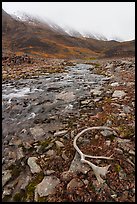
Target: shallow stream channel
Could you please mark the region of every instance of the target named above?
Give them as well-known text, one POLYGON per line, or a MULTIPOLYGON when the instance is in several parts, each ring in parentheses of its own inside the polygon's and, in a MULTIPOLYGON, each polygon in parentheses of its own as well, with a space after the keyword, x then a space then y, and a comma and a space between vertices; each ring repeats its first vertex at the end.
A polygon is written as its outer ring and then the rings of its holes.
POLYGON ((12 136, 18 136, 23 139, 32 138, 36 140, 42 138, 42 134, 35 136, 31 134, 30 129, 37 125, 42 126, 43 132, 51 133, 63 128, 59 118, 65 117, 69 115, 78 114, 80 107, 80 102, 83 101, 83 105, 92 102, 91 95, 94 96, 94 100, 98 101, 100 97, 104 84, 110 79, 102 75, 98 75, 93 73, 93 65, 83 64, 77 64, 73 66, 66 67, 66 72, 62 73, 54 73, 44 76, 39 76, 38 78, 26 79, 21 79, 17 81, 13 81, 9 83, 2 84, 2 118, 3 124, 2 128, 3 134, 3 140, 6 136, 6 140, 10 140, 12 136))

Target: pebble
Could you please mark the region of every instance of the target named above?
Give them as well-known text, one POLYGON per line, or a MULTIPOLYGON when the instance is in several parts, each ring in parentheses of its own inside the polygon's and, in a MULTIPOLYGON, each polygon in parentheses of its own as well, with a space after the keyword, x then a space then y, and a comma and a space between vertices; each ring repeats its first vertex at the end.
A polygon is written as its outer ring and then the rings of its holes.
POLYGON ((110 140, 107 140, 106 143, 107 146, 110 146, 111 142, 110 140))
POLYGON ((62 181, 64 181, 69 182, 75 175, 75 173, 71 171, 66 171, 62 172, 62 173, 60 177, 62 181))
POLYGON ((59 141, 55 141, 57 148, 64 147, 64 144, 63 143, 59 141))
POLYGON ((113 87, 114 86, 119 86, 119 83, 117 82, 116 82, 109 84, 113 87))
POLYGON ((68 131, 67 130, 63 130, 61 131, 55 132, 54 135, 56 137, 64 136, 68 131))
POLYGON ((74 178, 68 183, 67 188, 67 190, 70 192, 72 192, 76 190, 78 188, 83 187, 84 184, 83 183, 80 179, 76 178, 74 178))

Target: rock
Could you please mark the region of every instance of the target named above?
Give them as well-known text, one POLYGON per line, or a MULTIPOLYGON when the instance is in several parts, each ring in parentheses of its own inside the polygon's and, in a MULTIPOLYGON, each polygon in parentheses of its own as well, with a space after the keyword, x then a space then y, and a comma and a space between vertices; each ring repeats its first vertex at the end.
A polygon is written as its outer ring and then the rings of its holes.
POLYGON ((112 95, 112 97, 115 97, 118 98, 116 97, 121 98, 123 97, 127 94, 123 91, 119 90, 115 90, 112 95))
POLYGON ((63 130, 61 131, 55 132, 54 135, 56 137, 64 136, 68 131, 67 130, 63 130))
POLYGON ((134 156, 135 156, 135 151, 131 150, 130 149, 129 154, 130 154, 134 156))
POLYGON ((12 191, 12 189, 6 189, 8 188, 4 189, 3 194, 3 196, 6 196, 11 195, 12 191))
POLYGON ((104 130, 100 132, 102 135, 106 137, 112 135, 113 133, 113 132, 108 130, 104 130))
POLYGON ((118 148, 114 148, 115 152, 116 151, 118 152, 116 153, 123 154, 123 150, 122 150, 118 148))
POLYGON ((43 172, 45 173, 44 174, 48 176, 56 172, 53 170, 47 170, 43 172))
POLYGON ((67 190, 70 192, 72 192, 76 190, 76 189, 84 186, 84 184, 81 180, 77 178, 73 178, 68 184, 67 186, 67 190))
POLYGON ((107 146, 110 146, 111 142, 110 140, 107 140, 106 143, 107 146))
POLYGON ((28 142, 23 142, 23 146, 27 149, 29 149, 33 146, 28 142))
POLYGON ((64 171, 61 175, 61 177, 60 177, 62 181, 64 181, 69 182, 75 175, 75 173, 71 171, 64 171))
POLYGON ((35 140, 36 138, 36 140, 45 135, 45 134, 44 130, 40 127, 38 126, 33 127, 35 128, 30 128, 30 131, 34 138, 35 140))
POLYGON ((134 168, 135 164, 134 163, 136 162, 133 163, 129 158, 127 160, 134 168))
POLYGON ((47 156, 55 156, 56 154, 54 150, 48 150, 46 153, 47 156))
POLYGON ((89 104, 91 100, 90 99, 86 99, 88 100, 81 101, 81 105, 85 105, 89 104))
POLYGON ((75 98, 75 96, 73 92, 65 92, 63 91, 56 96, 56 101, 58 99, 63 100, 67 102, 70 102, 74 100, 75 98))
POLYGON ((92 93, 94 94, 92 95, 98 95, 99 97, 102 93, 103 92, 97 89, 93 89, 89 92, 92 93))
POLYGON ((75 136, 75 131, 73 129, 71 132, 71 138, 73 139, 75 136))
POLYGON ((119 83, 118 82, 114 82, 110 84, 112 87, 117 86, 119 86, 119 83))
POLYGON ((29 157, 27 162, 29 166, 32 173, 39 173, 41 170, 40 166, 36 163, 37 157, 29 157))
POLYGON ((89 184, 89 182, 86 178, 85 180, 83 179, 84 184, 87 185, 89 184))
POLYGON ((63 151, 62 156, 62 157, 65 161, 70 159, 66 156, 65 151, 63 151))
POLYGON ((81 173, 85 174, 91 169, 87 164, 83 164, 80 160, 80 155, 76 152, 75 156, 72 162, 71 163, 69 170, 69 171, 76 172, 83 172, 81 173))
POLYGON ((41 197, 47 196, 53 194, 55 194, 56 190, 56 186, 60 183, 60 180, 55 176, 45 176, 41 183, 40 183, 36 186, 35 193, 35 201, 38 201, 37 194, 41 197))
POLYGON ((18 160, 24 157, 23 150, 23 148, 21 147, 17 149, 17 160, 18 160))
POLYGON ((103 126, 111 126, 112 125, 112 121, 111 121, 107 119, 106 124, 103 126))
POLYGON ((124 113, 128 113, 127 114, 131 112, 131 108, 128 106, 123 105, 123 109, 124 113))
POLYGON ((2 187, 9 181, 12 176, 11 172, 13 171, 10 170, 6 170, 2 172, 2 187))
POLYGON ((132 149, 132 145, 129 139, 126 139, 116 138, 116 142, 118 143, 118 147, 127 152, 128 152, 132 149))
POLYGON ((55 141, 57 148, 64 147, 64 144, 63 143, 59 141, 55 141))
POLYGON ((102 98, 103 97, 98 97, 92 100, 95 102, 99 102, 102 98))
POLYGON ((26 186, 28 185, 31 178, 28 174, 25 178, 25 180, 23 184, 22 184, 20 188, 23 190, 25 190, 26 186))
POLYGON ((126 176, 126 175, 122 169, 119 171, 119 179, 121 180, 125 178, 126 176))
POLYGON ((53 148, 54 143, 51 142, 46 148, 45 146, 45 151, 49 150, 52 146, 53 148))
POLYGON ((113 64, 109 64, 104 68, 110 69, 114 67, 114 65, 113 64))

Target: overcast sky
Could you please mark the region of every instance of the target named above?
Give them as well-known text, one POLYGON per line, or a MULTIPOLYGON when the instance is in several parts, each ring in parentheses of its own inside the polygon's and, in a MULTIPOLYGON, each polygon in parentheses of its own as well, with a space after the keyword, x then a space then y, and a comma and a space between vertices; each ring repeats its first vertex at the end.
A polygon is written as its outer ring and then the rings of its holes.
POLYGON ((18 12, 26 12, 29 14, 37 15, 43 18, 47 18, 51 20, 59 25, 64 27, 67 26, 71 27, 81 32, 86 31, 103 34, 109 39, 112 39, 116 37, 120 38, 123 40, 131 40, 135 39, 135 2, 2 2, 2 7, 7 13, 12 14, 18 12))

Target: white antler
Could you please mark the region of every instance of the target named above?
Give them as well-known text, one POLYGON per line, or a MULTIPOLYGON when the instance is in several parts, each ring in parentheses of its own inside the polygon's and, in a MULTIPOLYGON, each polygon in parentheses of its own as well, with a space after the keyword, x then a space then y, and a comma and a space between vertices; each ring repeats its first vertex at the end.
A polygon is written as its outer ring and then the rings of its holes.
POLYGON ((100 175, 105 176, 108 172, 108 170, 111 165, 109 165, 105 167, 101 167, 97 166, 94 164, 85 159, 85 157, 87 157, 95 159, 95 158, 98 159, 104 159, 111 160, 112 158, 112 154, 110 157, 98 156, 94 156, 83 154, 79 148, 76 143, 77 139, 86 132, 92 130, 108 130, 112 131, 114 135, 118 135, 117 134, 112 128, 104 126, 98 126, 96 127, 90 127, 83 130, 79 133, 78 133, 74 139, 73 143, 74 147, 78 153, 79 153, 81 157, 81 161, 82 163, 86 163, 90 165, 92 168, 94 172, 99 183, 103 183, 104 181, 100 176, 100 175))

